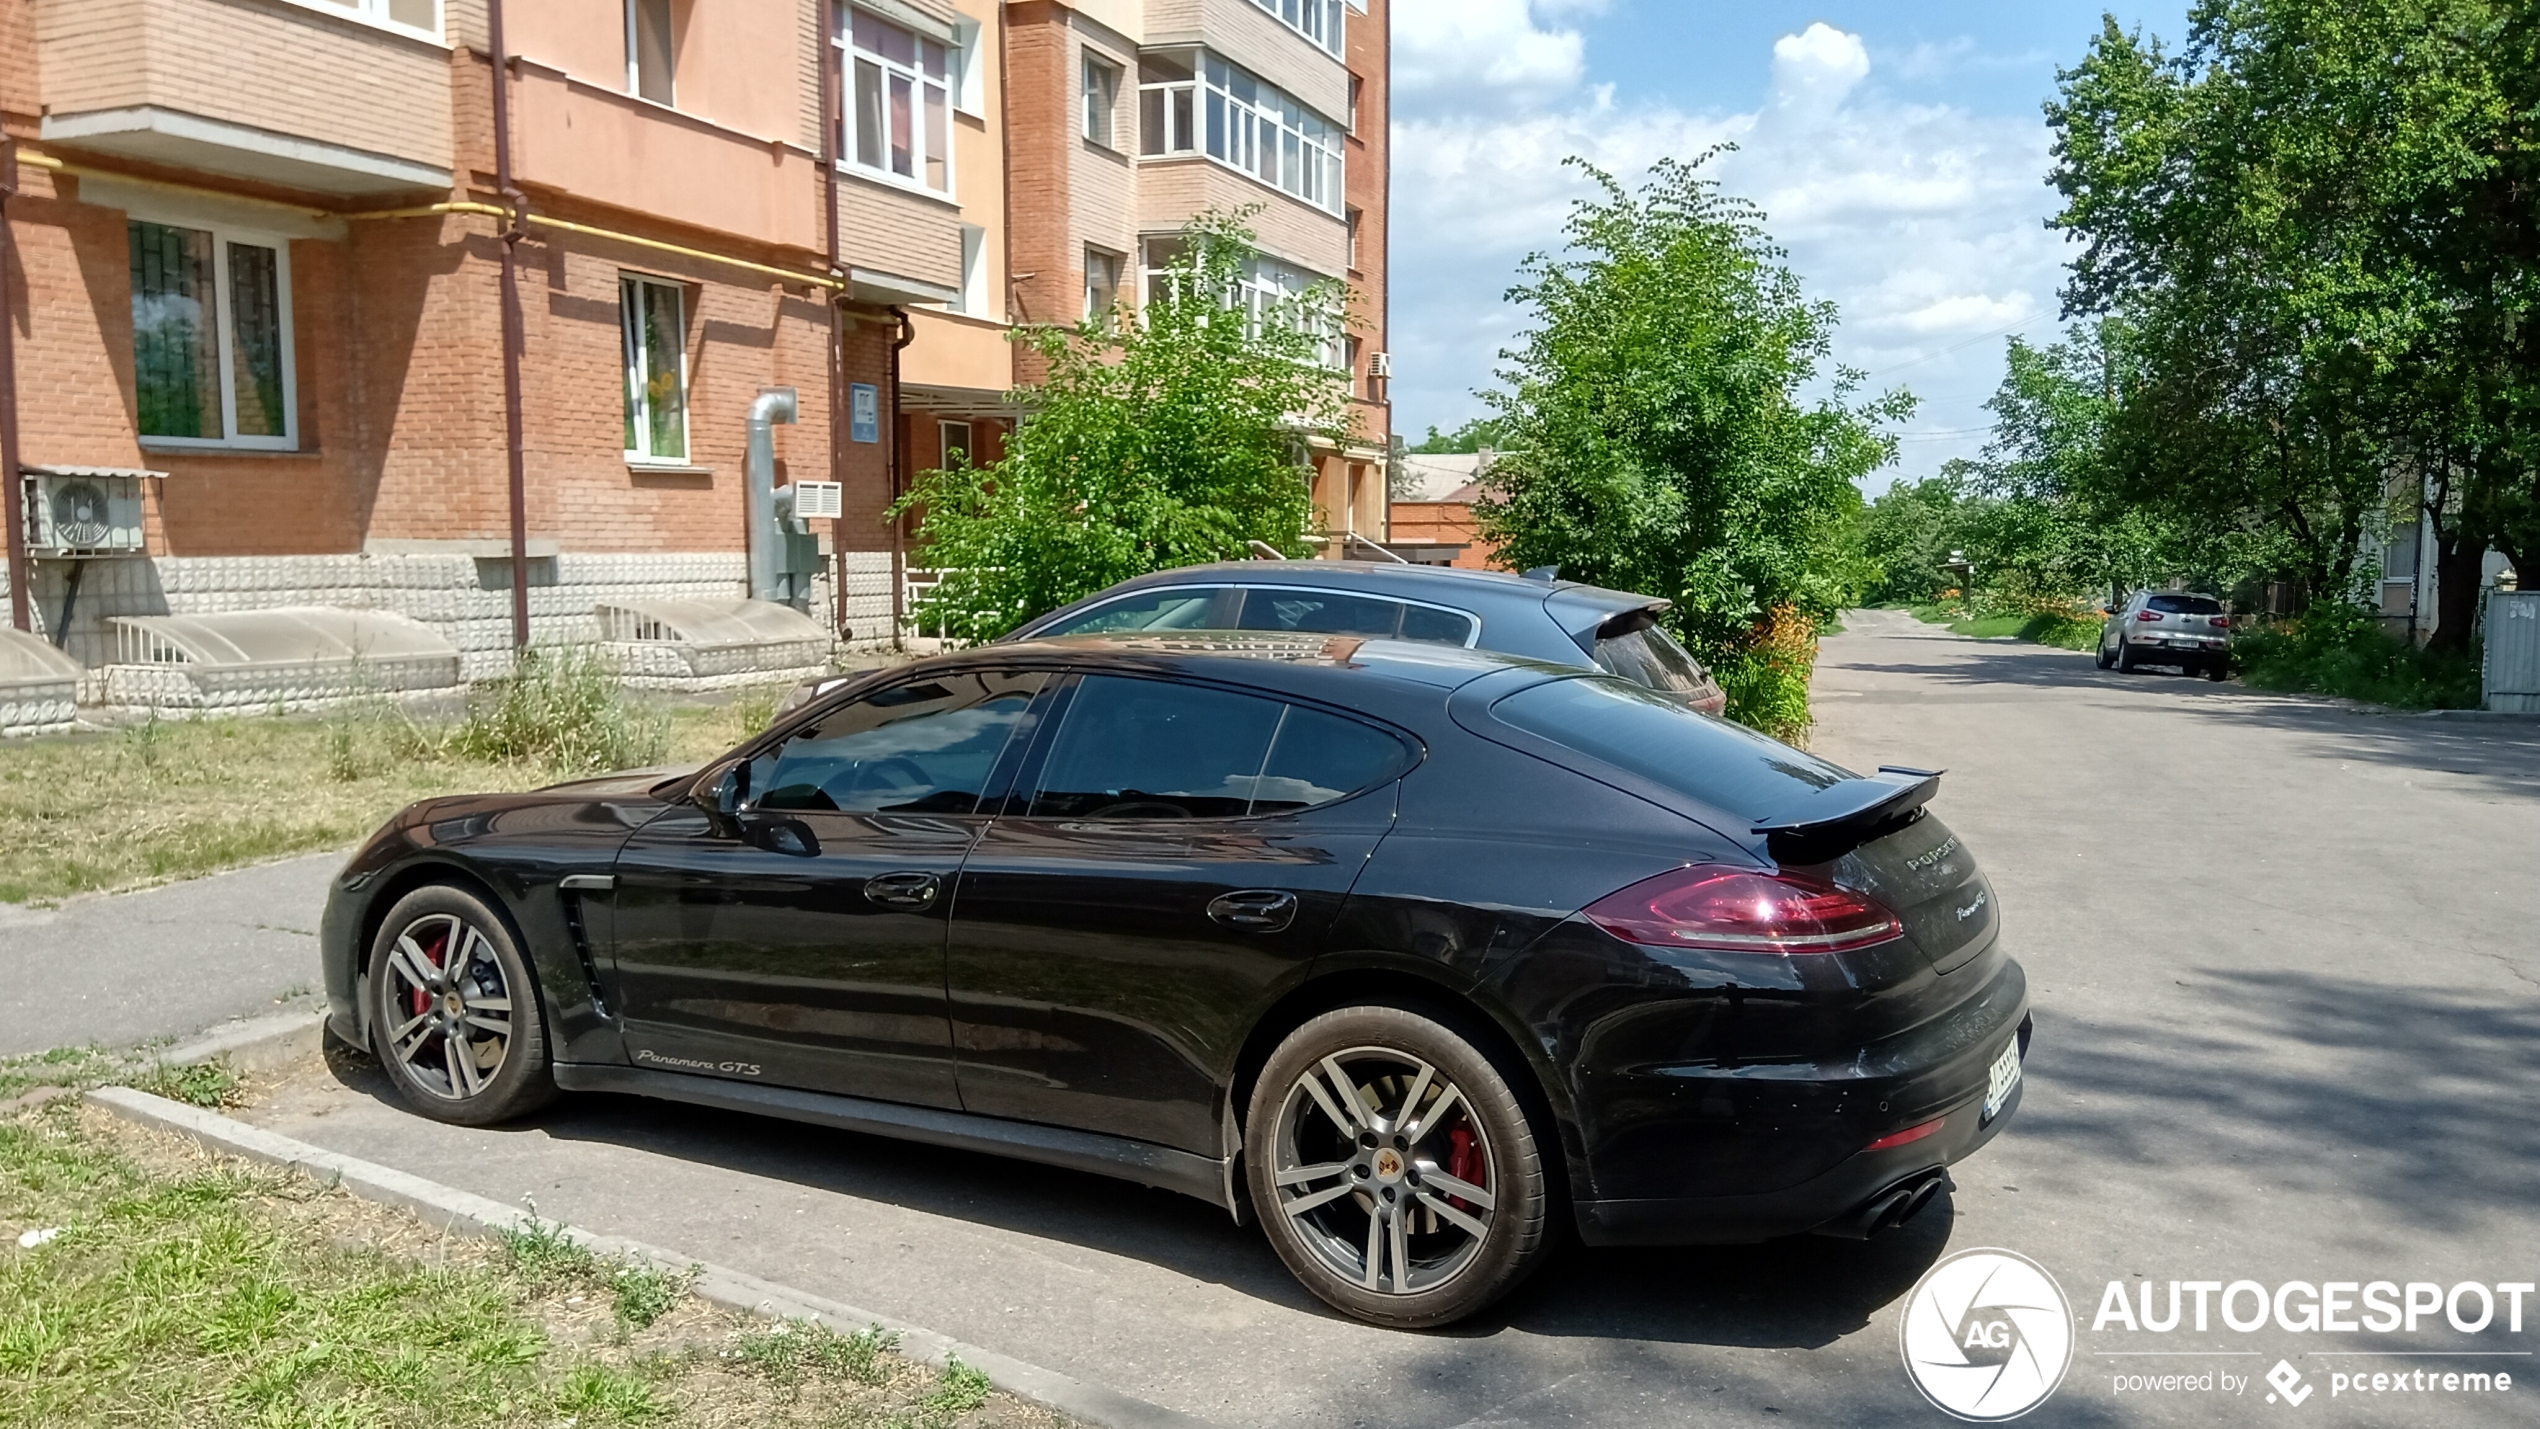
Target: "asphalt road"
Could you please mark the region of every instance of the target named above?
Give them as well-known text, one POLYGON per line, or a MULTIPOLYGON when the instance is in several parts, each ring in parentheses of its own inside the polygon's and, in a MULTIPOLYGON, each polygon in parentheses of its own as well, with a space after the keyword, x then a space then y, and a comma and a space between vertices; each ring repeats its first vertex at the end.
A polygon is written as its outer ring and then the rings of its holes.
POLYGON ((1905 1380, 1897 1348, 1903 1295, 1937 1258, 1964 1247, 2005 1246, 2043 1263, 2073 1302, 2078 1353, 2061 1389, 2030 1417, 2037 1424, 2531 1424, 2540 1405, 2540 1299, 2526 1297, 2520 1332, 2454 1333, 2437 1314, 2403 1334, 2100 1330, 2094 1316, 2108 1282, 2540 1281, 2540 727, 2389 717, 2164 675, 2103 675, 2083 655, 1945 636, 1896 615, 1864 613, 1823 651, 1816 748, 1857 768, 1892 762, 1950 770, 1934 806, 1983 860, 2034 993, 2037 1028, 2020 1115, 1918 1222, 1867 1245, 1811 1240, 1732 1250, 1575 1251, 1483 1320, 1445 1334, 1393 1334, 1335 1318, 1297 1289, 1259 1238, 1185 1198, 989 1158, 612 1097, 572 1098, 525 1127, 463 1132, 402 1114, 359 1064, 303 1074, 248 1115, 311 1141, 858 1304, 1230 1426, 1312 1425, 1942 1424, 1905 1380), (2431 1367, 2512 1372, 2503 1395, 2329 1396, 2330 1373, 2431 1367), (2117 1374, 2213 1372, 2239 1378, 2245 1392, 2118 1393, 2117 1374), (2265 1373, 2282 1358, 2303 1378, 2301 1408, 2266 1402, 2265 1373), (2399 1350, 2486 1358, 2356 1358, 2399 1350))
POLYGON ((132 893, 74 898, 49 909, 0 904, 0 1057, 87 1044, 117 1046, 179 1038, 218 1023, 312 1000, 319 988, 315 935, 328 881, 346 859, 342 850, 295 858, 132 893))

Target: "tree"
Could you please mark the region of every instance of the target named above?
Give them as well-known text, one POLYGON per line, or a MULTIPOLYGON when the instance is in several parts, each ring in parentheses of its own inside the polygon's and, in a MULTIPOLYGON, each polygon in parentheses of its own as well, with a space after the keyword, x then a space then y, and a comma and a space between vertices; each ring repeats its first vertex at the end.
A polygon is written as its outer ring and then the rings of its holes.
POLYGON ((1430 425, 1423 440, 1406 448, 1408 452, 1420 454, 1473 454, 1485 448, 1502 451, 1507 445, 1507 430, 1505 421, 1490 417, 1477 417, 1468 420, 1450 433, 1441 433, 1435 425, 1430 425))
POLYGON ((2055 182, 2067 201, 2057 222, 2087 242, 2066 289, 2067 312, 2121 314, 2139 338, 2137 374, 2110 435, 2117 468, 2140 499, 2217 529, 2265 527, 2289 565, 2318 592, 2340 596, 2357 580, 2356 548, 2395 484, 2433 530, 2441 556, 2439 642, 2467 641, 2480 561, 2490 543, 2540 554, 2540 323, 2540 18, 2521 0, 2202 0, 2192 12, 2187 47, 2174 57, 2109 23, 2047 111, 2057 134, 2055 182))
POLYGON ((1561 253, 1531 255, 1509 294, 1534 320, 1519 347, 1503 352, 1505 391, 1489 394, 1515 453, 1497 464, 1477 507, 1483 532, 1510 568, 1559 565, 1564 576, 1669 598, 1668 625, 1720 673, 1735 717, 1777 734, 1803 733, 1814 627, 1847 599, 1847 535, 1862 502, 1854 482, 1893 458, 1895 440, 1878 426, 1910 415, 1913 399, 1901 392, 1848 406, 1859 374, 1837 369, 1829 398, 1811 401, 1800 395, 1817 381, 1837 318, 1832 304, 1807 301, 1753 204, 1725 195, 1701 171, 1710 152, 1690 162, 1662 160, 1636 193, 1577 158, 1600 192, 1573 205, 1561 253))
POLYGON ((1964 525, 1972 505, 1965 493, 1968 462, 1947 462, 1941 475, 1910 483, 1900 481, 1863 508, 1858 520, 1858 542, 1863 562, 1859 598, 1867 604, 1928 604, 1962 582, 1949 567, 1964 544, 1964 525))
POLYGON ((1301 556, 1311 508, 1302 454, 1308 438, 1342 439, 1349 421, 1347 376, 1326 358, 1347 313, 1347 290, 1329 283, 1249 309, 1233 302, 1254 249, 1243 215, 1204 214, 1185 227, 1181 251, 1135 315, 1103 315, 1072 328, 1026 328, 1013 334, 1047 362, 1047 380, 1013 395, 1030 412, 993 465, 922 473, 894 512, 917 510, 925 559, 943 578, 920 604, 923 616, 957 638, 990 639, 1041 613, 1147 571, 1243 556, 1252 540, 1301 556))

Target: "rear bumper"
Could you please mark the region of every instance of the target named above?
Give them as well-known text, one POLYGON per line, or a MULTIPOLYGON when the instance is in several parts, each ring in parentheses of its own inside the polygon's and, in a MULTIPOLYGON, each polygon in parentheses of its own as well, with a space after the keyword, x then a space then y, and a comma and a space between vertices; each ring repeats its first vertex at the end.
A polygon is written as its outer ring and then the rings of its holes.
POLYGON ((1737 1196, 1591 1201, 1576 1206, 1581 1239, 1592 1245, 1674 1245, 1751 1243, 1818 1230, 1849 1237, 1861 1237, 1885 1227, 1877 1212, 1892 1214, 1903 1207, 1883 1206, 1894 1190, 1912 1190, 1989 1142, 2017 1111, 2025 1090, 2024 1080, 1996 1115, 1980 1125, 1982 1094, 1948 1114, 1943 1130, 1916 1142, 1883 1151, 1862 1151, 1805 1183, 1769 1193, 1737 1196))

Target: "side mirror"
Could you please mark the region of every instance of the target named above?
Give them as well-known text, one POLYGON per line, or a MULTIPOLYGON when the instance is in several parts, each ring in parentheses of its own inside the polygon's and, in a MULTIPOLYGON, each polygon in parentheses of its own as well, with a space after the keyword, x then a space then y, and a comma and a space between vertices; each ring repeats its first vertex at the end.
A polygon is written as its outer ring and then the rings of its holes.
POLYGON ((749 766, 746 760, 729 767, 716 783, 713 795, 713 806, 716 813, 727 818, 735 817, 747 807, 749 794, 749 766))

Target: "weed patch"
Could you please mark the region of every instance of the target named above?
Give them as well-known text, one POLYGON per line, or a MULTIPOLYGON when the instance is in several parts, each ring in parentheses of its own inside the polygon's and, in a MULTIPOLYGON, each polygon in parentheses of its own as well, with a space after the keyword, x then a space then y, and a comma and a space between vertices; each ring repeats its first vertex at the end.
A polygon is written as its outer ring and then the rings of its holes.
POLYGON ((461 1429, 529 1424, 966 1429, 987 1425, 1064 1429, 1057 1416, 998 1393, 976 1370, 956 1364, 939 1373, 899 1357, 879 1331, 840 1336, 812 1325, 772 1326, 680 1295, 642 1326, 590 1304, 593 1274, 612 1284, 618 1270, 551 1230, 498 1244, 438 1235, 406 1215, 285 1174, 205 1156, 180 1139, 119 1123, 94 1110, 62 1104, 0 1121, 0 1426, 291 1425, 461 1429), (19 1249, 21 1231, 54 1231, 19 1249))
POLYGON ((2475 646, 2467 652, 2431 652, 2387 637, 2369 612, 2342 605, 2320 605, 2293 622, 2244 632, 2234 643, 2234 663, 2247 685, 2270 690, 2320 693, 2407 709, 2476 708, 2483 702, 2480 657, 2475 646))
POLYGON ((14 739, 0 745, 0 902, 25 902, 191 877, 258 861, 346 845, 366 835, 402 806, 436 795, 524 789, 593 771, 593 761, 623 756, 626 765, 703 761, 764 728, 774 696, 708 707, 643 706, 609 688, 618 734, 535 736, 529 726, 541 719, 563 724, 587 715, 597 697, 587 670, 522 692, 488 690, 464 725, 426 724, 384 697, 353 701, 321 716, 165 720, 155 716, 121 731, 14 739))

